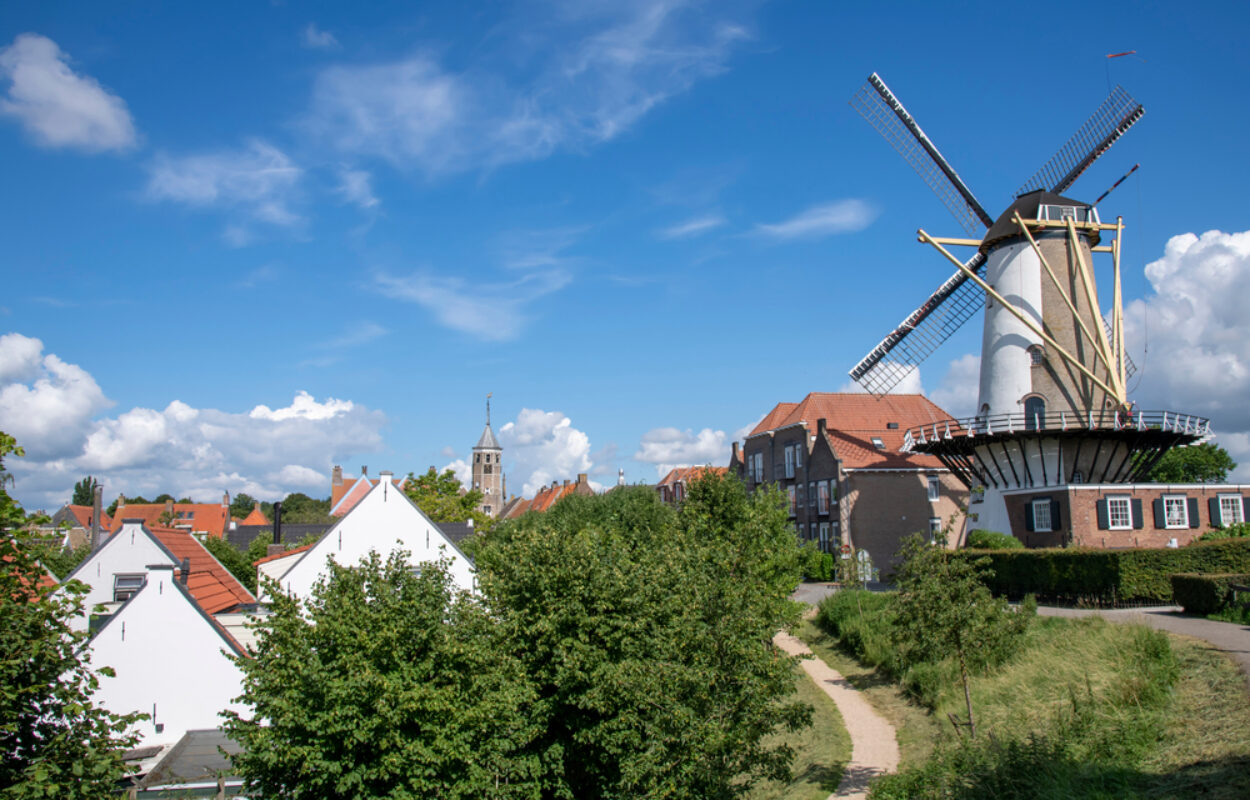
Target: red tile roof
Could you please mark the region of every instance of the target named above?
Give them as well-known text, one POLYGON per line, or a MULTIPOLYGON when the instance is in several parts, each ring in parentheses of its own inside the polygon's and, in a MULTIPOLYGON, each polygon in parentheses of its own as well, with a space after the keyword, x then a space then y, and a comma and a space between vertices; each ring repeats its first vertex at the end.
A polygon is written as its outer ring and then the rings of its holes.
POLYGON ((271 523, 261 510, 259 502, 257 503, 251 512, 238 523, 241 525, 267 525, 271 523))
POLYGON ((262 564, 311 549, 316 543, 316 542, 265 556, 253 562, 254 566, 258 566, 262 564))
MULTIPOLYGON (((174 503, 172 507, 175 518, 168 523, 175 529, 191 526, 187 530, 206 533, 217 538, 223 537, 230 519, 228 504, 194 504, 174 503)), ((118 506, 113 516, 111 529, 113 533, 121 528, 123 519, 141 519, 147 528, 162 526, 161 517, 168 508, 167 504, 129 504, 118 506)))
POLYGON ((863 393, 809 393, 801 403, 780 403, 753 429, 748 438, 793 425, 802 424, 811 436, 817 434, 818 419, 826 419, 829 441, 846 469, 867 468, 942 468, 942 463, 932 456, 899 452, 908 427, 951 419, 950 415, 923 395, 915 394, 888 395, 878 398, 863 393), (873 436, 881 439, 885 449, 877 448, 872 442, 873 436), (896 423, 897 427, 891 428, 889 423, 896 423))
MULTIPOLYGON (((332 485, 330 502, 331 514, 335 516, 343 516, 349 511, 367 494, 369 490, 378 485, 380 478, 363 477, 356 479, 344 479, 341 485, 332 485)), ((406 482, 406 478, 393 478, 392 483, 398 488, 402 489, 406 482)))
MULTIPOLYGON (((65 507, 70 513, 79 527, 90 529, 93 512, 93 507, 88 505, 71 505, 65 507)), ((112 524, 108 513, 101 511, 101 528, 106 531, 111 529, 112 524)))
POLYGON ((241 604, 256 603, 255 598, 195 537, 186 531, 156 526, 145 526, 180 563, 186 558, 190 558, 190 569, 186 585, 189 592, 199 605, 210 615, 229 610, 241 604))
POLYGON ((725 475, 728 471, 727 467, 693 466, 689 467, 679 467, 672 469, 656 486, 667 486, 680 482, 689 483, 700 478, 709 473, 719 475, 725 475))

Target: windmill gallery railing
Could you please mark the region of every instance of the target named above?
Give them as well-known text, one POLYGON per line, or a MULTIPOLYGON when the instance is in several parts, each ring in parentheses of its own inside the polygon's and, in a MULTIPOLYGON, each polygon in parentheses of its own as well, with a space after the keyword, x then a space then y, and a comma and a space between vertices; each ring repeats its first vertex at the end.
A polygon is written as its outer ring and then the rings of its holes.
POLYGON ((1203 438, 1213 435, 1209 419, 1171 411, 1114 411, 1090 412, 1083 415, 1065 412, 1027 415, 1023 413, 991 416, 980 416, 946 420, 913 427, 905 432, 902 450, 907 453, 919 446, 957 438, 990 437, 1021 434, 1049 434, 1086 431, 1161 431, 1203 438))

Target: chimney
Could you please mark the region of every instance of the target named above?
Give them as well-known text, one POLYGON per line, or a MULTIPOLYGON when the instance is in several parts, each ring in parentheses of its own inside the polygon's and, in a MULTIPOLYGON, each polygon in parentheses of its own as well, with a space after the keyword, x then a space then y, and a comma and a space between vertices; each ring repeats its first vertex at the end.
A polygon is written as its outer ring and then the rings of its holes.
POLYGON ((94 487, 93 498, 93 505, 91 534, 92 548, 97 548, 103 543, 101 519, 102 515, 102 487, 98 484, 94 487))
POLYGON ((384 470, 379 473, 380 478, 384 481, 393 479, 394 472, 390 470, 384 470))
POLYGON ((466 520, 466 522, 467 526, 472 529, 474 526, 474 521, 472 517, 471 517, 466 520))
POLYGON ((178 581, 185 586, 187 585, 190 571, 190 561, 189 557, 184 557, 180 565, 180 571, 178 581))
POLYGON ((282 501, 274 502, 273 509, 274 518, 273 527, 273 545, 278 546, 282 546, 281 531, 282 501))
POLYGON ((564 478, 563 482, 563 486, 566 487, 570 485, 570 480, 564 478))
POLYGON ((230 496, 227 490, 223 495, 222 505, 228 508, 230 504, 230 496))
POLYGON ((731 464, 739 462, 741 460, 739 442, 735 440, 732 444, 731 457, 731 464))
POLYGON ((366 465, 362 465, 361 469, 361 473, 362 477, 367 475, 367 467, 366 465))
POLYGON ((817 435, 820 437, 827 435, 827 419, 822 417, 817 420, 817 435))
POLYGON ((340 486, 343 482, 343 478, 342 467, 339 465, 334 465, 332 471, 332 486, 340 486))
POLYGON ((172 499, 170 499, 165 502, 165 512, 172 515, 174 511, 174 503, 172 499))
POLYGON ((588 473, 579 473, 577 476, 577 484, 584 485, 588 483, 588 473))

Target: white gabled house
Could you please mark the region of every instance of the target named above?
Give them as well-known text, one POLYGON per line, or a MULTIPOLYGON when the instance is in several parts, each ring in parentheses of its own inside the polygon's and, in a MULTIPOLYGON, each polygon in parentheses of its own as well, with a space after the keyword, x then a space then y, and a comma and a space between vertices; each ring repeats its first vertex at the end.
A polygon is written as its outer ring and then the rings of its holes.
POLYGON ((140 519, 124 519, 120 527, 80 564, 62 583, 75 579, 91 588, 85 598, 84 615, 70 622, 76 630, 87 630, 93 609, 102 605, 107 614, 133 595, 143 583, 153 564, 165 567, 188 567, 189 573, 184 582, 200 606, 209 614, 217 614, 255 603, 255 599, 221 563, 188 531, 156 527, 149 529, 140 519))
POLYGON ((314 583, 327 572, 330 559, 343 566, 356 565, 373 550, 384 558, 399 550, 407 551, 413 564, 449 559, 452 579, 460 589, 470 591, 476 588, 475 570, 471 561, 392 481, 392 473, 382 472, 380 481, 281 576, 279 583, 285 592, 301 599, 309 599, 314 583))
POLYGON ((136 724, 142 746, 174 744, 189 731, 217 728, 221 723, 220 713, 227 709, 243 711, 245 707, 233 701, 241 692, 242 672, 227 655, 244 656, 241 646, 197 602, 169 564, 150 565, 141 585, 98 629, 87 645, 86 659, 93 670, 109 665, 116 677, 101 676, 96 701, 114 713, 144 712, 151 717, 136 724))

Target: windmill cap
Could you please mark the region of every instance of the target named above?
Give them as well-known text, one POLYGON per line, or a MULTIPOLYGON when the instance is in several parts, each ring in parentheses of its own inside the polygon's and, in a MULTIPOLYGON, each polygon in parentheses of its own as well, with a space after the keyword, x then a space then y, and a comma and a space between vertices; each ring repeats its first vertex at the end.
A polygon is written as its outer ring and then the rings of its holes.
MULTIPOLYGON (((1090 208, 1090 203, 1065 197, 1040 189, 1019 196, 998 218, 987 232, 979 248, 983 254, 1002 241, 1022 237, 1019 226, 1013 221, 1017 211, 1022 219, 1029 220, 1038 219, 1040 207, 1051 205, 1090 208)), ((1101 238, 1097 232, 1085 234, 1091 237, 1090 246, 1096 246, 1101 238)))

